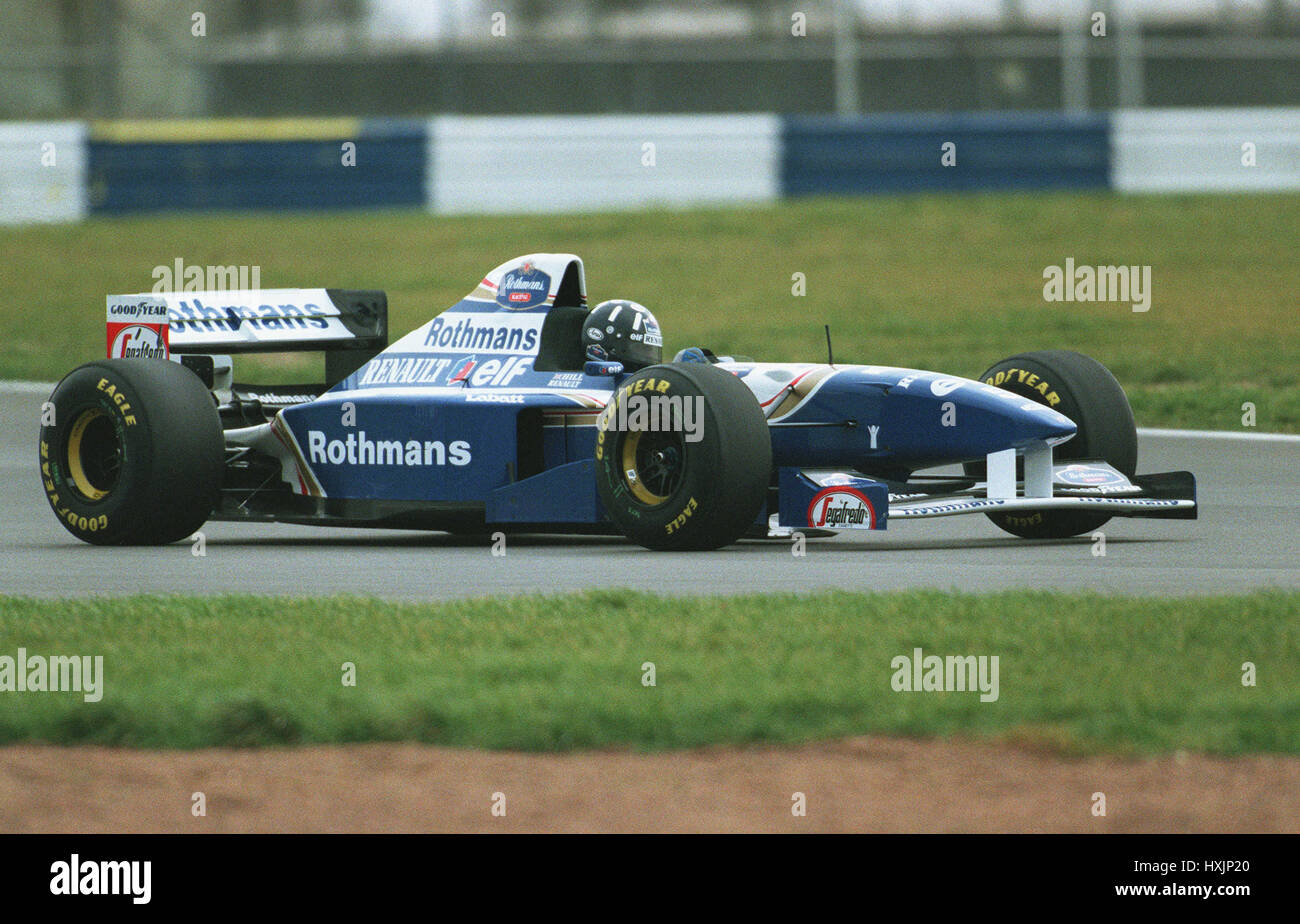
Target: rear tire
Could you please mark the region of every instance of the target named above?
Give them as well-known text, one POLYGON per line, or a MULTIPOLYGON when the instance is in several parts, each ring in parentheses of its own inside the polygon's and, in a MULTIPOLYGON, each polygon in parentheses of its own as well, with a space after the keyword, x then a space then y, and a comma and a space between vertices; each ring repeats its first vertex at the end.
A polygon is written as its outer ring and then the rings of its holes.
MULTIPOLYGON (((1075 436, 1055 449, 1054 461, 1101 459, 1130 478, 1136 473, 1138 445, 1134 419, 1126 395, 1115 377, 1098 361, 1075 351, 1048 350, 1021 353, 996 363, 979 376, 979 380, 1053 408, 1073 420, 1078 428, 1075 436)), ((1027 539, 1064 538, 1092 532, 1109 521, 1109 515, 1075 511, 1041 511, 1030 514, 990 513, 987 517, 1004 531, 1027 539)), ((966 472, 983 478, 984 463, 967 463, 966 472)))
POLYGON ((599 420, 595 462, 597 487, 604 508, 618 530, 633 541, 653 550, 710 550, 732 544, 752 526, 765 506, 771 471, 771 444, 766 420, 752 392, 734 374, 703 364, 667 364, 646 367, 622 382, 599 420), (692 418, 700 439, 692 442, 679 430, 635 429, 632 399, 662 397, 691 401, 691 408, 702 406, 703 414, 692 418), (629 429, 619 430, 619 404, 625 407, 629 429))
POLYGON ((42 480, 47 499, 62 525, 78 539, 97 545, 161 545, 191 536, 208 519, 217 501, 224 469, 224 442, 220 419, 210 392, 193 372, 174 362, 155 359, 107 359, 80 366, 64 378, 51 396, 55 422, 41 429, 39 450, 42 480))

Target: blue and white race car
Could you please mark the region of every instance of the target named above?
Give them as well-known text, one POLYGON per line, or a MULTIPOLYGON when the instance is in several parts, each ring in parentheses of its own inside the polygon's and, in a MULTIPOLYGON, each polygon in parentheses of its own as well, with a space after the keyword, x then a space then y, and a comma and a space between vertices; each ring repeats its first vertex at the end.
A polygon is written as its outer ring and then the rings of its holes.
POLYGON ((996 363, 976 379, 890 366, 736 360, 695 347, 663 363, 661 332, 653 313, 631 301, 609 301, 588 310, 582 260, 570 254, 531 254, 497 266, 459 303, 389 346, 384 293, 330 289, 210 291, 108 297, 108 358, 78 367, 57 385, 39 447, 43 487, 56 516, 74 536, 95 544, 162 544, 186 538, 209 520, 487 532, 613 532, 653 549, 712 550, 739 540, 843 529, 884 529, 890 520, 984 513, 1004 530, 1028 538, 1057 538, 1089 533, 1113 516, 1195 518, 1195 480, 1189 472, 1138 475, 1134 419, 1122 388, 1100 363, 1072 351, 1025 352, 996 363), (260 387, 234 381, 231 355, 290 350, 325 352, 324 383, 260 387))

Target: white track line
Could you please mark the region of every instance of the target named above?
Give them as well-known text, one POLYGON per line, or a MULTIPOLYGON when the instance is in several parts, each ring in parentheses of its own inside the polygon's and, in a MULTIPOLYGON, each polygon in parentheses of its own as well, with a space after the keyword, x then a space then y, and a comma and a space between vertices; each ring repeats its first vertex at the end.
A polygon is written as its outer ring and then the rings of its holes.
POLYGON ((1207 431, 1175 429, 1145 428, 1137 428, 1138 436, 1152 437, 1239 441, 1248 441, 1300 443, 1300 435, 1261 432, 1207 431))
POLYGON ((0 394, 38 394, 49 395, 54 390, 56 383, 46 383, 23 381, 0 381, 0 394))
MULTIPOLYGON (((1180 438, 1218 440, 1229 440, 1300 443, 1300 435, 1260 432, 1214 431, 1150 428, 1137 428, 1138 436, 1162 438, 1180 438)), ((23 381, 0 381, 0 394, 39 394, 48 396, 54 390, 56 383, 46 383, 23 381)))

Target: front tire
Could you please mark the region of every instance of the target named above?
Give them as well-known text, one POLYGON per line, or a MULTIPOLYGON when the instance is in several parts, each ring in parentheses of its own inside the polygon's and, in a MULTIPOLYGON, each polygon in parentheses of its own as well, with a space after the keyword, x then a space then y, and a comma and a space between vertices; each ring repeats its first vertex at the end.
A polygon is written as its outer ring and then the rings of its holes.
POLYGON ((599 421, 595 459, 597 489, 609 517, 620 532, 633 541, 653 550, 711 550, 734 543, 754 523, 765 506, 771 470, 771 444, 766 420, 752 392, 735 375, 705 364, 667 364, 648 367, 623 380, 599 421), (636 424, 637 405, 650 413, 652 422, 664 423, 653 409, 673 406, 653 403, 655 399, 678 400, 683 412, 690 404, 690 418, 683 413, 678 419, 699 431, 636 424))
POLYGON ((161 545, 191 536, 209 518, 218 498, 224 465, 224 443, 220 419, 210 392, 193 372, 174 362, 155 359, 107 359, 80 366, 63 379, 52 394, 53 422, 41 428, 39 450, 42 481, 48 502, 63 526, 77 538, 96 545, 161 545))
MULTIPOLYGON (((1061 350, 1023 352, 994 364, 977 378, 981 381, 1051 407, 1073 420, 1078 428, 1075 436, 1055 449, 1054 461, 1101 459, 1130 478, 1136 473, 1138 446, 1135 423, 1128 400, 1117 379, 1098 361, 1078 352, 1061 350)), ((1064 538, 1092 532, 1109 521, 1109 515, 1077 511, 1040 511, 1030 514, 992 513, 986 516, 1001 529, 1018 537, 1035 539, 1064 538)), ((967 472, 982 477, 984 463, 968 463, 967 472)))

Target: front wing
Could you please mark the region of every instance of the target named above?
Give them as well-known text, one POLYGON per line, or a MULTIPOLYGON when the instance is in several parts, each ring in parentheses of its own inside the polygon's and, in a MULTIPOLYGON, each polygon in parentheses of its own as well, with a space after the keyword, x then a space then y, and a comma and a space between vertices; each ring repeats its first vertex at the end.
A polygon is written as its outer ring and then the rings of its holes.
POLYGON ((779 475, 779 527, 786 529, 885 529, 889 519, 915 519, 998 512, 1027 512, 1084 509, 1121 517, 1192 519, 1197 518, 1196 483, 1191 472, 1170 472, 1127 477, 1102 461, 1053 464, 1050 446, 1040 445, 1025 450, 1023 475, 1017 475, 1017 450, 989 454, 986 481, 950 476, 918 477, 903 483, 843 473, 781 468, 779 475))

